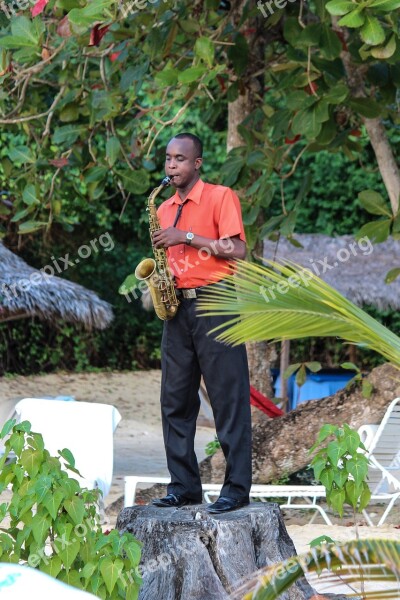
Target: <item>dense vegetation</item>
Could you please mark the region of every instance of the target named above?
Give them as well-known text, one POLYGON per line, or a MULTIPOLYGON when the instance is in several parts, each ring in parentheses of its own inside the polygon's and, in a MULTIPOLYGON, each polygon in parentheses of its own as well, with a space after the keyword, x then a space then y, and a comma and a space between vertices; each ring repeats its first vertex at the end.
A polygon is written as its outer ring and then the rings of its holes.
POLYGON ((94 290, 114 306, 116 319, 106 332, 88 334, 61 323, 57 328, 35 321, 0 324, 0 373, 49 371, 61 367, 71 369, 144 367, 158 365, 161 324, 136 301, 129 303, 117 293, 120 285, 142 257, 150 254, 145 211, 147 193, 161 180, 165 142, 177 131, 188 130, 198 133, 206 144, 204 178, 240 189, 250 247, 254 247, 266 236, 291 235, 295 232, 354 233, 373 218, 370 235, 399 235, 397 179, 386 174, 376 154, 378 141, 395 163, 399 150, 398 92, 400 85, 398 20, 400 0, 369 0, 355 9, 351 2, 314 0, 307 4, 293 3, 266 16, 249 1, 197 0, 193 4, 172 0, 143 3, 141 9, 115 0, 32 0, 31 5, 0 11, 0 211, 0 236, 34 266, 43 267, 53 257, 76 253, 81 245, 108 232, 115 244, 111 252, 100 252, 62 274, 94 290), (356 194, 368 187, 383 196, 360 203, 356 194), (235 122, 229 109, 243 100, 241 117, 235 122), (382 214, 390 216, 382 227, 382 214))
MULTIPOLYGON (((109 233, 115 245, 112 251, 94 254, 81 264, 79 269, 69 269, 63 275, 97 292, 114 306, 115 322, 104 332, 85 332, 74 326, 62 323, 57 327, 36 320, 11 322, 0 326, 0 372, 28 374, 53 371, 57 369, 84 370, 98 368, 123 369, 159 367, 159 349, 162 324, 155 315, 144 310, 139 299, 128 302, 118 291, 121 283, 143 256, 150 256, 151 249, 148 237, 145 209, 146 195, 135 197, 135 202, 129 203, 120 219, 120 200, 117 196, 110 202, 98 205, 95 213, 89 203, 79 206, 79 222, 70 233, 56 227, 48 240, 38 236, 23 245, 22 255, 31 265, 39 268, 49 263, 49 256, 62 256, 69 251, 73 257, 80 245, 98 236, 100 231, 109 233)), ((363 189, 368 178, 368 186, 377 189, 382 185, 378 174, 365 164, 362 171, 359 164, 338 154, 333 157, 325 152, 304 159, 301 167, 286 184, 286 198, 288 206, 293 203, 306 171, 311 174, 312 185, 300 208, 295 231, 303 233, 315 232, 336 235, 356 232, 369 217, 356 201, 350 203, 344 201, 363 189)), ((325 366, 336 366, 345 360, 345 349, 334 341, 316 339, 292 344, 292 360, 317 357, 325 366)), ((211 167, 217 157, 221 163, 225 155, 225 140, 222 134, 217 147, 214 142, 214 134, 211 130, 202 132, 206 145, 205 177, 213 181, 219 181, 218 168, 211 167)), ((400 329, 396 313, 385 312, 381 316, 383 322, 396 332, 400 329)), ((155 185, 163 171, 162 157, 154 168, 151 185, 155 185)), ((197 131, 203 127, 199 121, 190 125, 190 129, 197 131)), ((376 357, 366 355, 367 363, 371 365, 376 357)), ((379 318, 379 314, 372 309, 373 315, 379 318)), ((276 207, 272 204, 271 215, 276 207)))

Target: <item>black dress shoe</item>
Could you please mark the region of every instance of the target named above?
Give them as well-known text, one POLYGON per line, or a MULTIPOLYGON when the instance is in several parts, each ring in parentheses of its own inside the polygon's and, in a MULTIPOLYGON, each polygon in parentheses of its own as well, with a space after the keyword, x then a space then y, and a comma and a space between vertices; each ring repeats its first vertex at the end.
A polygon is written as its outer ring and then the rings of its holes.
POLYGON ((249 505, 249 499, 236 499, 228 497, 220 496, 216 502, 206 507, 206 511, 210 513, 223 513, 231 511, 249 505))
POLYGON ((181 495, 171 493, 166 496, 162 498, 154 499, 152 502, 153 505, 161 507, 171 507, 176 508, 187 505, 198 504, 198 502, 181 495))

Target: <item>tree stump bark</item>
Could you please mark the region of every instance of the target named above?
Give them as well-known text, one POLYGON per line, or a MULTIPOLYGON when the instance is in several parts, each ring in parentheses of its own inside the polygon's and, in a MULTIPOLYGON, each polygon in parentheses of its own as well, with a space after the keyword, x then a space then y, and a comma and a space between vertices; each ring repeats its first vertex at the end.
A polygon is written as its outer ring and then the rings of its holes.
MULTIPOLYGON (((249 506, 223 515, 211 515, 205 511, 205 505, 186 506, 178 509, 162 508, 151 506, 137 506, 123 509, 119 515, 116 527, 120 532, 129 531, 143 543, 141 564, 139 571, 143 581, 138 600, 227 600, 232 592, 260 568, 283 560, 296 554, 294 545, 288 534, 278 505, 273 503, 251 503, 249 506)), ((315 593, 304 578, 281 596, 283 600, 307 600, 315 593)))

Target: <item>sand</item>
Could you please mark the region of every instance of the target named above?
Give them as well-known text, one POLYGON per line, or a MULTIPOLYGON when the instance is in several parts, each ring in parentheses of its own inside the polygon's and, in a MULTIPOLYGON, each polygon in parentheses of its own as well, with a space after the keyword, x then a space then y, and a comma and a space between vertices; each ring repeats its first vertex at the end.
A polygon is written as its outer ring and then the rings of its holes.
MULTIPOLYGON (((122 419, 114 435, 114 474, 110 493, 105 500, 107 527, 114 526, 118 512, 122 507, 122 499, 124 492, 124 477, 128 475, 168 476, 163 443, 160 416, 159 397, 161 374, 157 369, 148 371, 85 373, 81 374, 63 373, 25 377, 18 376, 0 378, 0 402, 27 397, 55 396, 59 395, 74 396, 76 400, 91 402, 108 403, 113 405, 121 412, 122 419)), ((308 524, 312 513, 298 510, 294 511, 283 510, 285 524, 299 554, 308 550, 311 540, 325 534, 338 541, 355 538, 355 530, 353 526, 344 526, 350 522, 348 517, 332 527, 318 523, 319 515, 313 525, 308 524)), ((400 508, 398 504, 390 514, 389 524, 378 528, 373 528, 364 526, 359 528, 361 537, 380 537, 400 541, 400 508)), ((196 452, 199 460, 205 457, 205 445, 214 439, 215 432, 213 428, 202 426, 206 419, 200 415, 196 440, 196 452)), ((347 589, 337 581, 328 591, 346 593, 347 589)), ((312 582, 319 592, 326 591, 325 584, 312 582)))

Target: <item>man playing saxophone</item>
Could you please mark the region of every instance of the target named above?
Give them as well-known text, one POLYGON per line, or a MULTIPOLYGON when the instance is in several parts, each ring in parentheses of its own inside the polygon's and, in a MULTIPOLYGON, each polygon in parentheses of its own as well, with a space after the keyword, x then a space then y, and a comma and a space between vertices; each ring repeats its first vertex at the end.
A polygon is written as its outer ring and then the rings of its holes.
POLYGON ((232 347, 219 343, 207 332, 232 317, 226 316, 197 317, 196 302, 206 287, 221 279, 221 272, 230 268, 232 259, 245 259, 246 245, 239 199, 230 188, 206 183, 200 179, 199 172, 202 162, 202 143, 198 137, 189 133, 182 133, 171 139, 167 147, 165 169, 176 191, 175 195, 161 204, 157 213, 161 228, 153 233, 153 247, 166 249, 170 269, 175 278, 176 294, 180 304, 175 317, 164 322, 162 345, 162 366, 161 405, 164 441, 171 480, 166 497, 154 500, 155 505, 165 507, 178 507, 202 502, 202 490, 197 460, 194 450, 194 439, 200 404, 198 393, 201 374, 204 378, 214 415, 217 435, 226 459, 225 479, 219 499, 207 508, 209 512, 222 513, 248 505, 251 482, 251 428, 248 367, 245 346, 232 347))

